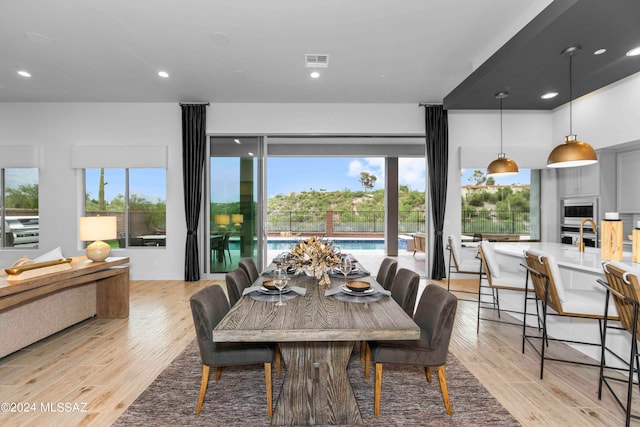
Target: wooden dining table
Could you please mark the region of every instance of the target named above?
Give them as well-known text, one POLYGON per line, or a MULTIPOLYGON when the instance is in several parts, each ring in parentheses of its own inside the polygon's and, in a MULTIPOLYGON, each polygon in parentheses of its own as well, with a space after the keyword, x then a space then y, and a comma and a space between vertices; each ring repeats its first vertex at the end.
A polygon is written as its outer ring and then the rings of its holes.
MULTIPOLYGON (((333 287, 345 285, 345 278, 331 278, 331 285, 320 285, 315 277, 297 276, 290 279, 290 285, 306 288, 306 294, 287 301, 285 306, 276 306, 274 302, 258 301, 247 295, 242 297, 213 331, 213 341, 218 342, 278 342, 287 369, 271 422, 275 425, 362 424, 362 417, 347 374, 347 365, 356 342, 372 340, 411 340, 420 338, 420 328, 389 295, 374 302, 347 302, 332 296, 325 296, 325 291, 333 287)), ((369 281, 375 288, 382 289, 372 276, 357 279, 369 281)), ((256 283, 270 278, 261 276, 256 283)))

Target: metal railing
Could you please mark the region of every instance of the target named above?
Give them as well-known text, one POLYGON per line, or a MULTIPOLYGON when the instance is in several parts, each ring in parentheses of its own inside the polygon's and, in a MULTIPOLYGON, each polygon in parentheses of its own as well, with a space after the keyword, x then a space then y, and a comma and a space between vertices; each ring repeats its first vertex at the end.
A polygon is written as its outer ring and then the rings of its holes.
MULTIPOLYGON (((353 234, 375 233, 384 234, 384 211, 363 211, 359 212, 347 211, 330 211, 324 212, 302 211, 286 211, 284 212, 267 212, 267 231, 271 233, 284 232, 320 233, 330 235, 334 233, 353 234)), ((424 211, 399 211, 399 218, 398 229, 400 233, 425 232, 425 215, 424 211)))
POLYGON ((502 210, 479 210, 463 209, 461 217, 461 226, 462 234, 486 233, 507 234, 530 234, 530 211, 502 210))

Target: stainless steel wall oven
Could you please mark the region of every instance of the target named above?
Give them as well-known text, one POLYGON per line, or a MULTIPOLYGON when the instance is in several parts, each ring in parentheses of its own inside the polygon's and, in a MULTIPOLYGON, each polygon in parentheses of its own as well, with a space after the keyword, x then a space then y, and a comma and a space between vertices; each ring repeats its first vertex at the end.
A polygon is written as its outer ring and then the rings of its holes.
MULTIPOLYGON (((594 223, 598 224, 598 202, 597 198, 576 198, 574 199, 563 199, 561 204, 560 239, 561 243, 570 244, 577 244, 579 240, 581 222, 585 219, 591 219, 594 223)), ((598 233, 593 231, 588 221, 583 228, 583 235, 585 246, 598 247, 598 233)))

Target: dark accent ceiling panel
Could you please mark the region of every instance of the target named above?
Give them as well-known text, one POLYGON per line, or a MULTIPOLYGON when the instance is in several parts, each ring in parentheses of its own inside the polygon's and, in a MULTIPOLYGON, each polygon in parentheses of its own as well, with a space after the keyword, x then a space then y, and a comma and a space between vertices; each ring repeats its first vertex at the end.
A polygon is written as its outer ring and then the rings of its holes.
POLYGON ((580 46, 580 52, 573 56, 573 99, 589 93, 640 71, 640 56, 630 57, 624 56, 627 51, 640 45, 640 0, 557 0, 552 3, 444 98, 444 108, 449 109, 499 109, 499 102, 494 98, 494 94, 501 91, 509 91, 509 96, 503 102, 503 109, 530 109, 549 110, 569 102, 569 59, 560 54, 568 46, 580 46), (550 90, 560 93, 554 99, 544 100, 539 97, 550 90), (594 55, 595 51, 602 48, 608 49, 603 55, 594 55))

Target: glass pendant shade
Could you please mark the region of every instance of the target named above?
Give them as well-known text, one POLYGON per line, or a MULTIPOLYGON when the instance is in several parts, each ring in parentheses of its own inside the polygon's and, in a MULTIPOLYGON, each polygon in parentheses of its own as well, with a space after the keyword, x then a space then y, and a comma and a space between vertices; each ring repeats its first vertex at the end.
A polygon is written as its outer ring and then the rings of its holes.
POLYGON ((549 155, 547 162, 547 167, 554 168, 560 168, 582 166, 597 163, 598 159, 596 152, 588 143, 577 140, 577 136, 572 131, 572 57, 579 52, 580 47, 573 46, 565 49, 560 55, 569 57, 569 108, 570 134, 565 137, 565 142, 555 147, 549 155))
MULTIPOLYGON (((504 176, 516 174, 519 172, 516 162, 511 159, 506 157, 505 152, 500 152, 497 159, 492 161, 487 168, 487 176, 504 176)), ((502 100, 508 96, 508 92, 500 92, 495 94, 495 98, 500 100, 500 149, 502 150, 502 100)))
POLYGON ((506 157, 504 153, 500 153, 497 159, 493 160, 489 165, 487 169, 487 176, 503 176, 517 174, 519 170, 516 162, 511 159, 506 157))
POLYGON ((595 151, 588 143, 576 140, 576 135, 569 135, 565 137, 565 143, 556 146, 550 154, 547 161, 547 166, 553 168, 583 166, 599 162, 595 151))

